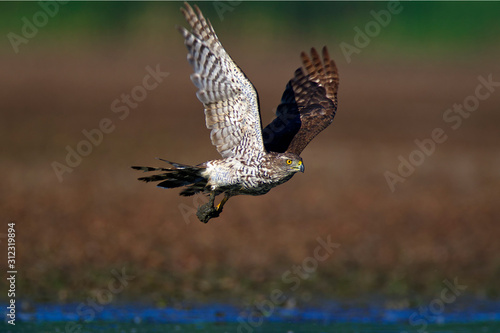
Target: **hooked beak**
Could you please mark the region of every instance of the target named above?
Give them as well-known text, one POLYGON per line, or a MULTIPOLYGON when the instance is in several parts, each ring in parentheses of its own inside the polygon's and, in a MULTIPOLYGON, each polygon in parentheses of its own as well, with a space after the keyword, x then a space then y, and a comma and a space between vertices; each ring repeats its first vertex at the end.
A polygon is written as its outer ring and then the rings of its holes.
POLYGON ((297 171, 298 173, 299 171, 303 173, 305 169, 304 165, 303 163, 299 164, 301 165, 295 166, 292 168, 297 171))

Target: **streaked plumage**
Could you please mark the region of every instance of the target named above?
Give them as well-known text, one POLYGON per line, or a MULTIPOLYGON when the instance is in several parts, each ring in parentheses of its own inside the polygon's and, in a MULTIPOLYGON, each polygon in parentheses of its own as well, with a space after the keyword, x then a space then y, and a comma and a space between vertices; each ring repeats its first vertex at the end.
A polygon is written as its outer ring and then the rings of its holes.
POLYGON ((210 193, 210 202, 198 208, 198 216, 202 222, 207 222, 210 218, 219 216, 223 206, 229 197, 241 194, 260 195, 267 193, 270 189, 287 181, 296 173, 305 171, 300 154, 310 141, 332 122, 337 108, 337 92, 339 80, 335 64, 329 57, 326 47, 322 51, 323 62, 315 49, 311 49, 311 58, 303 52, 301 57, 305 71, 301 68, 297 69, 294 76, 288 83, 276 112, 276 117, 266 128, 262 129, 257 91, 252 84, 223 48, 210 23, 206 21, 198 7, 194 9, 185 2, 185 8, 180 8, 191 28, 191 32, 182 27, 178 27, 185 40, 188 51, 187 59, 194 69, 191 79, 198 90, 196 94, 199 100, 204 104, 206 123, 211 132, 209 137, 223 159, 213 160, 194 166, 190 166, 162 160, 172 165, 172 168, 132 167, 139 170, 163 172, 154 176, 138 178, 144 181, 163 181, 157 185, 166 188, 184 187, 180 194, 189 196, 199 192, 210 193), (226 196, 218 206, 214 207, 214 197, 222 192, 226 196))

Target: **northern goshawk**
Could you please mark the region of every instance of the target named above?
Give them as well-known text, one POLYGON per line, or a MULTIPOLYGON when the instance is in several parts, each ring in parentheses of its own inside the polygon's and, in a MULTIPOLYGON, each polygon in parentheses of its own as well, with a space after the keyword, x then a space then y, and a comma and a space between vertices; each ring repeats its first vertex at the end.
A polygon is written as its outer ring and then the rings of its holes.
POLYGON ((183 27, 177 27, 185 40, 188 51, 187 59, 194 69, 191 80, 198 89, 196 95, 205 107, 206 127, 211 130, 210 139, 222 158, 205 162, 195 166, 185 165, 163 160, 173 166, 169 168, 132 166, 135 169, 145 171, 157 171, 162 173, 138 179, 146 182, 161 181, 158 186, 164 188, 184 187, 179 195, 188 196, 201 192, 209 195, 209 202, 198 208, 197 216, 203 223, 219 215, 228 199, 233 196, 242 194, 251 195, 261 195, 292 178, 298 172, 304 172, 304 165, 300 154, 310 141, 333 121, 337 107, 337 94, 339 79, 335 63, 330 58, 325 46, 322 51, 322 58, 313 47, 310 57, 305 53, 301 52, 301 58, 304 69, 300 68, 295 71, 294 76, 287 84, 276 112, 276 118, 262 130, 257 90, 224 49, 210 23, 204 17, 198 7, 193 8, 185 2, 185 8, 180 8, 191 28, 191 32, 183 27), (214 206, 215 195, 224 194, 224 198, 218 205, 214 206))

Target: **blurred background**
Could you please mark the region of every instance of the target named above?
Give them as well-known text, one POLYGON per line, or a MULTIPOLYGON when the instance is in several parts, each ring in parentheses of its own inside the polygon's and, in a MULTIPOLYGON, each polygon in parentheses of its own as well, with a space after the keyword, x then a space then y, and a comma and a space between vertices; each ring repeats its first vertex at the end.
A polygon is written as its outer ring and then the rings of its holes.
POLYGON ((234 2, 218 1, 197 3, 210 20, 227 51, 258 88, 263 124, 269 123, 286 84, 300 64, 300 52, 327 45, 340 71, 339 109, 332 126, 319 135, 302 154, 307 170, 263 197, 232 197, 219 218, 202 225, 193 214, 202 197, 180 198, 177 190, 165 190, 135 180, 142 174, 129 168, 133 165, 163 165, 156 157, 193 165, 219 156, 209 140, 201 104, 196 98, 183 40, 174 25, 187 25, 179 10, 182 2, 152 2, 0 3, 0 115, 1 171, 5 182, 0 188, 2 220, 1 240, 4 245, 9 221, 16 221, 18 299, 46 302, 78 301, 106 287, 115 269, 134 276, 115 300, 142 300, 165 306, 177 301, 226 299, 249 301, 268 298, 272 289, 279 288, 297 302, 306 303, 315 298, 356 298, 374 295, 407 300, 438 296, 444 281, 458 279, 474 297, 498 298, 500 290, 500 146, 500 88, 497 83, 480 89, 490 95, 482 100, 473 97, 484 80, 500 82, 498 3, 405 3, 390 5, 385 2, 234 2), (314 254, 318 236, 341 245, 325 260, 320 262, 295 290, 282 275, 314 254), (428 156, 418 152, 414 141, 428 139, 435 128, 441 128, 447 139, 428 156), (406 159, 425 156, 412 173, 389 186, 386 172, 397 175, 401 159, 406 159), (158 69, 162 72, 154 89, 141 89, 146 76, 158 69), (448 110, 467 101, 472 111, 447 115, 454 120, 444 121, 448 110), (94 133, 92 144, 85 133, 94 133))

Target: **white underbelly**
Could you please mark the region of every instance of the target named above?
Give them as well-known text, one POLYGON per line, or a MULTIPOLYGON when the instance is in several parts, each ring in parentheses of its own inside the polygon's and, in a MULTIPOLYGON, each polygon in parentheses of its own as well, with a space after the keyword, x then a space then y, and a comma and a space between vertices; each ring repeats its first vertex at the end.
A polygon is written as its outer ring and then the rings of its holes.
POLYGON ((260 174, 257 166, 248 166, 236 161, 230 161, 233 163, 224 163, 223 165, 215 163, 210 163, 205 172, 209 179, 208 185, 218 187, 222 187, 239 185, 243 188, 247 188, 247 189, 260 187, 263 183, 265 184, 266 177, 260 174))

